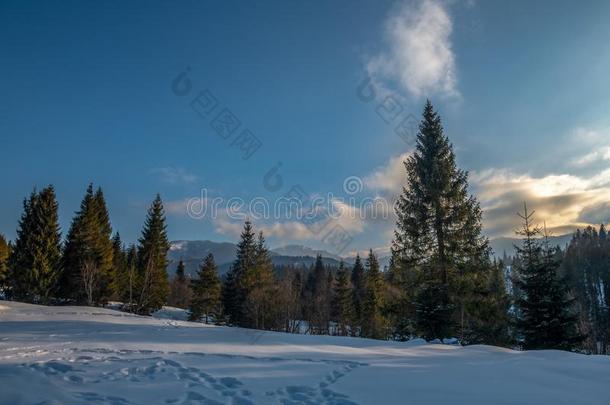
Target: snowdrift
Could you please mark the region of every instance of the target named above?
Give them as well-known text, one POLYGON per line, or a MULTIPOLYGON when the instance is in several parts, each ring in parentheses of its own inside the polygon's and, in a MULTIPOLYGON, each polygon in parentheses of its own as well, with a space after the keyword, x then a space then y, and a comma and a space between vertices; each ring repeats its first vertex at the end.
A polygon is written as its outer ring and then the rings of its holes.
POLYGON ((46 307, 0 300, 0 404, 66 404, 92 402, 112 404, 193 403, 222 404, 453 404, 608 404, 610 400, 610 356, 589 356, 557 351, 518 352, 489 346, 464 347, 414 342, 385 342, 355 338, 293 335, 236 328, 209 326, 167 319, 138 316, 107 309, 83 307, 46 307))

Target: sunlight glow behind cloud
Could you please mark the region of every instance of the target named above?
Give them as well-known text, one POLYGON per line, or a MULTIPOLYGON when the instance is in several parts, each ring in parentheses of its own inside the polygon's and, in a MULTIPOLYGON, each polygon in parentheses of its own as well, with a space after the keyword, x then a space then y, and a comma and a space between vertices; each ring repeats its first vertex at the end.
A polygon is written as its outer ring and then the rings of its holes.
POLYGON ((541 223, 545 221, 548 228, 555 234, 567 233, 599 221, 607 221, 609 217, 599 210, 607 207, 604 204, 610 194, 610 170, 605 170, 589 178, 566 174, 535 177, 525 174, 518 174, 504 169, 492 169, 471 175, 471 182, 484 211, 485 229, 491 235, 512 236, 512 231, 519 226, 519 219, 515 214, 522 209, 523 201, 526 201, 531 209, 536 210, 537 221, 541 223))

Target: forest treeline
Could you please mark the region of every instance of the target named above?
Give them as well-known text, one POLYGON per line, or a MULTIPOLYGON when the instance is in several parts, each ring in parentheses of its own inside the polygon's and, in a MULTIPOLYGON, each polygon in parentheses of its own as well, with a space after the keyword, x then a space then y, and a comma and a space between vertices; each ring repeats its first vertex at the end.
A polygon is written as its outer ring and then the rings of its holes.
POLYGON ((514 257, 496 260, 482 231, 482 213, 477 199, 468 192, 468 173, 458 168, 452 146, 445 134, 439 117, 429 101, 424 108, 414 152, 405 160, 405 185, 396 208, 397 220, 389 266, 382 270, 373 250, 350 266, 327 267, 319 256, 312 268, 274 267, 262 232, 256 232, 253 224, 246 220, 237 248, 237 254, 229 272, 221 277, 211 254, 204 258, 196 275, 190 277, 180 261, 171 280, 168 276, 168 241, 163 204, 159 195, 151 204, 138 243, 126 246, 117 232, 113 232, 102 189, 89 186, 64 239, 60 233, 56 195, 52 186, 33 192, 24 201, 15 241, 9 242, 0 236, 0 281, 3 294, 8 299, 55 305, 104 305, 110 301, 121 301, 123 310, 147 315, 167 304, 188 308, 191 320, 294 333, 326 334, 400 340, 420 337, 430 341, 457 338, 461 344, 487 344, 528 349, 553 348, 607 354, 610 335, 610 312, 608 306, 610 282, 610 242, 604 226, 577 231, 567 249, 549 245, 545 230, 536 226, 532 212, 523 204, 521 242, 514 257))

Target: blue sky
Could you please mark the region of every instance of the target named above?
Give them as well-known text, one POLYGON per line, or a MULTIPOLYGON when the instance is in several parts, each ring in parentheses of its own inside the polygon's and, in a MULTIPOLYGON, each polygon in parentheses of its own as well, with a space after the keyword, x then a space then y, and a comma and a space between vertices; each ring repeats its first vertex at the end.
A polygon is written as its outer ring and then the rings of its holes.
MULTIPOLYGON (((609 222, 610 155, 610 2, 590 1, 584 6, 572 1, 421 1, 247 2, 64 2, 3 1, 0 5, 0 84, 5 98, 0 107, 1 169, 0 232, 13 239, 23 199, 34 187, 54 183, 59 199, 62 228, 66 230, 89 182, 104 187, 114 228, 129 242, 138 237, 148 204, 159 191, 168 207, 168 227, 170 239, 234 240, 241 224, 227 217, 195 219, 186 214, 187 201, 206 189, 209 197, 253 199, 258 196, 273 200, 297 184, 309 194, 348 197, 343 188, 345 178, 357 175, 364 187, 355 197, 395 198, 405 180, 399 163, 412 146, 394 133, 397 122, 410 114, 419 118, 425 98, 430 98, 442 115, 446 132, 454 144, 460 165, 471 172, 471 187, 485 210, 486 232, 491 236, 510 235, 516 224, 515 212, 525 199, 557 235, 590 223, 609 222), (242 124, 226 141, 210 126, 215 113, 227 107, 242 124), (210 117, 201 118, 188 103, 206 88, 219 104, 210 117), (230 143, 246 128, 262 143, 250 159, 242 159, 242 151, 230 143), (387 96, 400 103, 403 112, 389 125, 375 110, 387 96), (186 97, 172 93, 172 81, 187 68, 192 90, 186 97), (265 173, 278 164, 283 186, 275 192, 264 186, 265 173), (358 97, 358 87, 368 77, 376 89, 376 98, 368 103, 358 97)), ((370 247, 383 249, 390 241, 394 219, 346 218, 337 220, 352 240, 344 253, 370 247)), ((324 236, 288 219, 254 221, 268 233, 271 246, 298 243, 332 250, 324 236)), ((357 203, 337 203, 347 213, 358 209, 357 203)))

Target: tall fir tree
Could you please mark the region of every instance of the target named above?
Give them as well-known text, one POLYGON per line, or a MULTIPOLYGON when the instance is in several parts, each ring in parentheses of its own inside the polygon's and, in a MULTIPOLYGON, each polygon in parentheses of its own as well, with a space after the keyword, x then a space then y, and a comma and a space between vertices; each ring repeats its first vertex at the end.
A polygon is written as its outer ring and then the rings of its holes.
POLYGON ((308 275, 306 286, 307 292, 307 302, 308 304, 306 313, 310 328, 311 334, 328 334, 328 323, 330 319, 330 294, 328 280, 328 275, 326 267, 323 262, 321 255, 318 254, 313 267, 308 275))
POLYGON ((136 300, 138 292, 137 290, 139 283, 138 260, 138 254, 136 244, 131 244, 127 249, 125 254, 126 258, 126 271, 120 279, 121 286, 120 291, 120 295, 124 304, 124 309, 126 309, 130 312, 134 312, 136 309, 136 300))
POLYGON ((12 297, 21 300, 46 304, 50 303, 55 296, 58 278, 61 272, 61 241, 60 228, 58 222, 58 206, 53 186, 48 186, 38 193, 34 191, 24 203, 24 211, 20 220, 14 248, 10 258, 10 292, 12 297))
POLYGON ((265 329, 274 327, 274 312, 278 309, 273 307, 273 303, 274 299, 273 295, 274 279, 273 266, 262 230, 258 235, 255 251, 255 266, 251 274, 251 280, 248 280, 249 289, 246 294, 247 298, 246 303, 246 314, 249 320, 248 323, 256 328, 265 329))
POLYGON ((169 284, 166 270, 167 266, 167 253, 169 249, 169 242, 167 238, 164 209, 160 195, 157 195, 149 209, 138 247, 138 305, 137 312, 146 314, 159 309, 166 303, 169 292, 169 284))
POLYGON ((569 297, 566 285, 559 277, 558 273, 559 263, 556 259, 556 250, 548 245, 546 234, 541 241, 541 228, 533 225, 533 212, 528 212, 527 207, 524 202, 524 213, 519 215, 523 222, 521 230, 517 232, 523 239, 522 247, 517 247, 517 255, 519 259, 519 266, 515 269, 516 275, 515 283, 522 293, 516 303, 519 311, 518 320, 518 327, 524 349, 558 349, 571 350, 582 338, 576 333, 576 317, 573 311, 574 299, 569 297))
POLYGON ((341 261, 337 270, 333 289, 333 317, 337 324, 337 333, 342 336, 347 336, 350 331, 350 324, 352 319, 353 307, 352 290, 350 284, 350 277, 343 261, 341 261))
POLYGON ((113 252, 112 257, 111 283, 110 287, 111 293, 110 295, 112 300, 121 300, 123 296, 124 292, 127 287, 128 270, 127 263, 127 254, 119 233, 116 232, 112 240, 112 248, 113 252))
POLYGON ((19 220, 17 231, 17 236, 12 253, 9 258, 8 291, 10 298, 21 300, 33 299, 28 293, 30 289, 30 276, 33 260, 33 252, 32 247, 34 244, 34 224, 35 220, 34 209, 35 201, 39 198, 35 189, 28 198, 24 198, 23 203, 23 211, 19 220))
POLYGON ((217 267, 214 260, 214 256, 210 253, 206 257, 201 265, 196 278, 191 281, 191 286, 193 294, 189 309, 190 313, 188 318, 192 321, 198 321, 203 317, 207 325, 210 316, 216 318, 220 313, 221 284, 218 275, 217 267))
POLYGON ((226 314, 231 323, 246 327, 265 328, 269 327, 269 318, 267 314, 270 310, 271 297, 274 280, 273 267, 263 234, 259 233, 257 240, 251 221, 246 220, 237 249, 236 259, 225 279, 222 296, 226 314))
POLYGON ((81 304, 86 302, 90 305, 105 302, 112 294, 113 252, 112 231, 103 193, 101 188, 94 192, 93 185, 89 184, 78 211, 73 219, 64 247, 63 256, 63 272, 61 280, 61 294, 63 298, 71 300, 81 304))
POLYGON ((86 232, 92 228, 90 224, 94 221, 92 213, 93 197, 93 185, 89 184, 80 206, 73 219, 67 235, 63 250, 63 270, 60 285, 60 294, 62 298, 82 303, 86 302, 86 296, 83 284, 81 272, 82 272, 83 260, 86 256, 85 252, 92 243, 92 238, 90 232, 86 232))
POLYGON ((251 222, 246 220, 239 242, 237 246, 236 258, 226 279, 224 300, 226 303, 225 311, 230 323, 246 327, 253 327, 248 317, 246 305, 247 305, 248 294, 253 288, 257 262, 257 247, 255 234, 251 222))
POLYGON ((476 273, 490 270, 488 241, 481 233, 481 209, 476 199, 468 194, 467 173, 457 167, 452 146, 444 134, 440 118, 429 101, 427 101, 419 128, 415 150, 406 160, 407 183, 398 201, 396 211, 398 219, 392 248, 400 271, 414 274, 410 276, 415 280, 416 291, 412 292, 416 315, 417 332, 424 338, 430 339, 450 337, 462 332, 468 317, 477 315, 466 312, 470 287, 468 281, 476 277, 476 273))
POLYGON ((114 248, 113 250, 112 229, 109 214, 102 189, 99 186, 94 195, 94 210, 97 217, 98 228, 95 242, 97 255, 96 260, 96 265, 99 269, 100 273, 100 281, 98 302, 104 303, 112 296, 112 287, 114 283, 113 260, 114 248))
POLYGON ((365 270, 360 257, 358 253, 351 273, 352 292, 353 300, 353 309, 351 325, 352 335, 359 333, 363 319, 363 304, 365 297, 366 290, 365 285, 365 270))
POLYGON ((263 288, 272 284, 274 280, 273 265, 269 250, 266 245, 266 241, 263 233, 261 230, 258 234, 255 253, 255 260, 256 264, 255 268, 256 280, 257 285, 263 288))
POLYGON ((365 288, 366 292, 363 304, 363 311, 362 330, 361 335, 368 338, 383 339, 387 337, 385 322, 382 312, 383 302, 383 277, 380 271, 378 261, 376 256, 371 249, 366 263, 365 284, 365 288))

